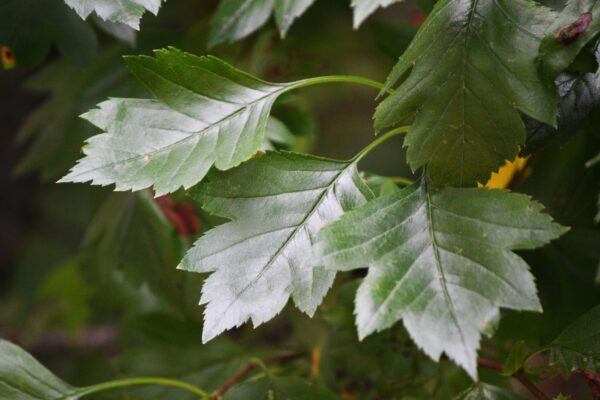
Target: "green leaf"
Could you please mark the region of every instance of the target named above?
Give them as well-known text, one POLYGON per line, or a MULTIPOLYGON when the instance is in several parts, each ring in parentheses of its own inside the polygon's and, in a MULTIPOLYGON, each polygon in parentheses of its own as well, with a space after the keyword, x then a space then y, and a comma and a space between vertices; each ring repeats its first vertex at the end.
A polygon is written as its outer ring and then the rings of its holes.
POLYGON ((69 334, 74 335, 90 321, 91 313, 91 298, 94 292, 94 287, 89 284, 84 278, 81 269, 80 263, 76 260, 70 259, 55 268, 44 280, 39 289, 38 294, 41 301, 51 306, 51 311, 52 319, 56 321, 56 325, 61 328, 66 328, 69 334))
POLYGON ((147 192, 128 194, 114 193, 109 196, 95 216, 90 222, 83 241, 83 249, 88 261, 96 269, 98 278, 105 279, 117 269, 122 269, 125 278, 136 287, 147 285, 153 293, 181 309, 181 289, 175 269, 183 253, 183 246, 173 227, 167 220, 147 192))
POLYGON ((351 4, 354 9, 353 25, 356 30, 374 11, 381 7, 387 7, 392 4, 403 0, 352 0, 351 4))
POLYGON ((314 2, 314 0, 222 0, 212 20, 212 28, 209 37, 208 46, 212 47, 222 43, 230 43, 241 39, 249 35, 257 30, 266 23, 270 16, 274 13, 276 22, 282 37, 284 37, 295 19, 304 13, 314 2))
POLYGON ((70 399, 75 400, 79 398, 77 395, 78 389, 65 383, 49 371, 23 349, 7 341, 0 340, 0 399, 5 400, 36 400, 40 399, 49 400, 70 399))
POLYGON ((508 355, 504 364, 504 370, 502 371, 502 375, 507 376, 511 376, 523 367, 524 362, 526 358, 525 347, 525 342, 522 340, 516 342, 512 344, 508 355))
POLYGON ((578 318, 554 340, 551 346, 550 359, 550 363, 559 365, 565 375, 570 374, 573 370, 580 369, 598 372, 600 364, 600 306, 596 306, 588 312, 578 318))
POLYGON ((326 389, 301 379, 293 377, 278 377, 269 379, 268 378, 248 382, 235 386, 225 393, 222 400, 245 400, 249 399, 262 400, 311 400, 315 399, 324 400, 342 400, 340 397, 326 389))
POLYGON ((566 230, 541 212, 542 206, 527 196, 500 190, 450 188, 437 190, 424 180, 395 194, 378 198, 344 215, 340 220, 325 228, 320 235, 319 249, 323 263, 328 269, 347 270, 369 267, 369 271, 356 296, 356 322, 360 339, 389 327, 401 319, 415 342, 435 361, 444 352, 475 378, 477 374, 476 354, 482 332, 487 324, 495 318, 500 307, 522 310, 541 311, 533 278, 525 262, 510 250, 536 248, 559 236, 566 230))
POLYGON ((567 69, 581 51, 591 40, 595 38, 600 31, 600 3, 594 0, 570 0, 558 16, 548 28, 545 36, 540 46, 539 52, 542 65, 542 71, 549 81, 551 81, 562 72, 567 69), (588 12, 592 12, 592 20, 586 31, 580 34, 577 38, 570 42, 566 43, 556 38, 557 32, 563 27, 575 22, 582 14, 588 12))
POLYGON ((16 66, 27 67, 35 66, 44 60, 53 44, 71 61, 79 65, 88 64, 96 54, 97 46, 97 38, 91 26, 82 20, 71 10, 66 6, 63 0, 1 0, 0 5, 0 46, 6 46, 12 49, 15 59, 16 66))
POLYGON ((213 272, 205 282, 200 303, 206 305, 203 341, 208 341, 224 331, 240 325, 250 319, 257 326, 271 319, 281 311, 291 295, 297 307, 311 316, 333 282, 335 273, 313 263, 312 246, 320 229, 337 218, 344 212, 372 198, 372 194, 357 174, 355 162, 338 161, 290 153, 268 153, 231 171, 210 173, 209 182, 199 186, 193 193, 207 211, 233 220, 210 231, 200 239, 184 258, 179 268, 195 272, 213 272))
POLYGON ((474 383, 471 387, 461 394, 457 396, 455 400, 519 400, 523 398, 514 394, 508 390, 484 383, 474 383))
POLYGON ((552 20, 553 13, 529 0, 440 0, 408 49, 400 58, 386 82, 385 91, 397 87, 392 95, 380 104, 375 114, 375 126, 378 131, 393 126, 412 122, 412 128, 405 140, 408 162, 414 170, 427 165, 427 172, 434 182, 452 185, 466 185, 487 181, 491 172, 516 156, 518 146, 525 142, 525 129, 518 110, 536 119, 555 126, 556 114, 555 95, 553 85, 545 83, 538 77, 536 58, 540 40, 545 28, 552 20))
POLYGON ((597 122, 597 112, 600 107, 600 89, 596 87, 594 74, 588 73, 584 74, 564 73, 557 77, 556 84, 560 96, 558 125, 556 128, 530 118, 526 118, 527 136, 525 147, 521 151, 521 155, 528 155, 538 150, 551 140, 558 137, 561 141, 565 141, 585 129, 594 129, 597 122))
POLYGON ((156 15, 158 13, 162 0, 64 0, 66 4, 76 11, 81 18, 85 19, 94 12, 103 20, 108 21, 125 24, 137 30, 141 19, 144 13, 148 11, 156 15))
POLYGON ((132 73, 157 99, 133 99, 115 98, 104 102, 83 117, 107 132, 93 137, 84 148, 85 156, 60 182, 91 182, 98 185, 116 184, 116 190, 138 190, 153 186, 157 195, 173 192, 182 186, 188 188, 199 182, 213 165, 222 170, 230 169, 253 156, 263 143, 269 114, 272 104, 279 95, 293 88, 295 84, 275 84, 264 82, 245 73, 214 57, 199 57, 172 48, 156 51, 156 58, 143 56, 127 57, 127 63, 132 73))

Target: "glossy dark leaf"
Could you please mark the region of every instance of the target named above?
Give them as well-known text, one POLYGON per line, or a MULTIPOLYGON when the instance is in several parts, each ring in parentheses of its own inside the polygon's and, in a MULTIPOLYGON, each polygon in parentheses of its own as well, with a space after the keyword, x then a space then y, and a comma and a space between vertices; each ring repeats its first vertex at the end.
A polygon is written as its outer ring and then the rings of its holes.
POLYGON ((157 99, 110 99, 100 104, 98 109, 92 110, 83 116, 106 132, 91 138, 84 148, 85 156, 60 182, 91 182, 98 185, 116 184, 116 190, 138 190, 153 186, 157 195, 173 192, 182 186, 188 188, 199 182, 213 165, 222 170, 231 168, 252 157, 263 143, 270 109, 276 98, 295 84, 275 84, 264 82, 245 73, 214 57, 199 57, 172 48, 156 51, 156 58, 143 56, 127 57, 127 64, 134 75, 157 99))
POLYGON ((438 2, 426 21, 387 79, 385 90, 396 89, 376 110, 375 125, 378 131, 395 125, 413 123, 405 140, 408 161, 413 170, 426 166, 428 175, 436 182, 453 185, 471 185, 477 181, 484 182, 506 159, 512 160, 525 140, 525 129, 518 111, 553 126, 556 120, 555 89, 538 77, 537 53, 541 37, 553 18, 553 12, 528 0, 443 0, 438 2))
POLYGON ((356 322, 360 338, 388 328, 401 319, 414 341, 434 360, 438 360, 443 352, 465 369, 474 378, 477 374, 476 359, 481 333, 497 317, 500 307, 522 310, 541 311, 533 278, 525 262, 511 250, 536 248, 559 236, 566 230, 541 212, 542 206, 526 196, 499 190, 475 189, 435 189, 423 181, 394 194, 378 198, 350 212, 321 232, 319 246, 323 264, 329 269, 346 270, 369 267, 368 274, 358 291, 356 303, 356 322))
POLYGON ((233 170, 209 175, 209 182, 201 185, 194 191, 194 195, 208 212, 233 220, 210 231, 200 239, 185 257, 179 268, 195 272, 213 272, 205 282, 202 292, 201 304, 206 304, 203 340, 208 341, 225 330, 238 326, 251 319, 255 327, 271 319, 281 311, 291 296, 298 307, 311 316, 333 282, 335 274, 314 263, 312 255, 312 245, 320 228, 336 219, 344 212, 371 198, 373 194, 358 176, 354 162, 338 161, 290 153, 268 153, 233 170))

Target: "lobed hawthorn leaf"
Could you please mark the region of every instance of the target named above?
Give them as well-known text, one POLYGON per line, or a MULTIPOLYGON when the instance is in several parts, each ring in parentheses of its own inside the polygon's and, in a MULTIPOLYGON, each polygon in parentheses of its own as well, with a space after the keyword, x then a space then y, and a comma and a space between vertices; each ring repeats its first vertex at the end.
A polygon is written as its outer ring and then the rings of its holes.
POLYGON ((106 132, 89 139, 83 150, 85 155, 60 182, 90 182, 97 185, 116 184, 116 190, 138 190, 153 186, 157 196, 172 192, 181 187, 188 188, 199 182, 213 165, 222 170, 229 169, 252 157, 265 141, 265 134, 270 109, 278 96, 295 87, 297 83, 279 84, 265 82, 245 73, 214 57, 200 57, 172 48, 157 51, 155 58, 144 56, 127 57, 127 64, 132 73, 157 99, 144 99, 114 98, 99 104, 98 108, 88 112, 82 116, 106 132))
POLYGON ((64 0, 67 5, 77 12, 82 19, 86 19, 91 14, 95 12, 102 20, 125 24, 137 30, 139 29, 140 20, 145 12, 149 11, 155 15, 158 13, 162 0, 64 0))
POLYGON ((467 185, 486 181, 490 173, 508 160, 514 159, 519 145, 525 142, 525 129, 518 110, 536 119, 555 126, 556 116, 556 97, 554 87, 538 76, 536 59, 540 40, 554 17, 553 12, 528 0, 444 0, 438 2, 407 50, 400 58, 386 82, 384 90, 396 90, 378 106, 375 115, 375 126, 378 131, 395 125, 412 123, 412 127, 405 140, 408 162, 414 170, 427 165, 428 174, 434 182, 452 185, 467 185))
POLYGON ((598 372, 600 364, 600 306, 596 306, 588 312, 578 318, 555 339, 551 345, 550 350, 550 363, 558 365, 566 376, 573 371, 579 369, 598 372))
POLYGON ((318 250, 323 265, 332 270, 343 271, 369 267, 368 273, 358 291, 356 301, 356 322, 360 339, 374 332, 388 328, 401 319, 414 341, 435 361, 444 352, 475 379, 477 374, 476 354, 482 332, 497 315, 500 307, 522 310, 541 311, 533 278, 525 262, 510 250, 536 248, 561 235, 567 229, 551 221, 551 217, 541 213, 542 206, 528 197, 502 190, 446 188, 439 191, 424 179, 398 193, 380 197, 346 214, 338 221, 323 229, 319 236, 318 250))
POLYGON ((479 382, 472 385, 472 386, 455 398, 455 400, 520 400, 523 398, 516 395, 509 390, 484 383, 479 382))
POLYGON ((221 43, 230 43, 241 39, 249 35, 257 30, 266 23, 272 14, 274 14, 276 23, 283 38, 296 18, 303 14, 316 0, 222 0, 215 14, 212 19, 212 27, 209 37, 208 44, 210 48, 221 43))
POLYGON ((569 139, 586 128, 593 128, 596 122, 595 115, 600 107, 600 89, 596 86, 594 73, 572 73, 566 72, 559 75, 555 80, 560 98, 558 124, 556 128, 530 118, 524 118, 527 129, 527 137, 525 146, 521 150, 520 155, 523 156, 531 154, 541 148, 551 140, 557 137, 564 141, 569 139))
POLYGON ((312 244, 321 228, 336 219, 344 212, 373 197, 372 193, 359 177, 354 161, 338 161, 298 154, 269 152, 264 156, 254 159, 231 171, 210 173, 208 182, 194 190, 193 194, 207 211, 233 220, 210 231, 198 240, 177 268, 194 272, 213 272, 205 281, 200 302, 206 304, 203 341, 207 342, 222 332, 242 324, 250 319, 257 326, 271 319, 281 311, 291 295, 297 307, 311 316, 334 281, 335 272, 313 263, 312 244))
POLYGON ((387 7, 394 3, 400 2, 404 0, 352 0, 351 4, 354 9, 353 24, 354 28, 356 29, 374 12, 381 7, 387 7))
POLYGON ((567 69, 586 45, 600 33, 600 2, 596 0, 570 0, 552 24, 548 28, 544 38, 540 45, 539 52, 543 74, 550 81, 554 80, 560 73, 567 69), (572 24, 582 17, 586 13, 591 13, 591 20, 584 30, 579 33, 572 39, 566 41, 557 36, 560 31, 572 24))

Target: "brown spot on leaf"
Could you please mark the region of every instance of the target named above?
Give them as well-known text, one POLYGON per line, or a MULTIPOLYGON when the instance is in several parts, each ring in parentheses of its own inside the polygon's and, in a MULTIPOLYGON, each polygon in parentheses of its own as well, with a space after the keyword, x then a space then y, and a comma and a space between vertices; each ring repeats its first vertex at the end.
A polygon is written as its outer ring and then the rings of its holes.
POLYGON ((586 12, 576 19, 577 20, 569 24, 564 26, 557 31, 555 35, 556 40, 561 42, 565 44, 569 44, 576 40, 579 36, 587 31, 592 20, 592 13, 586 12))

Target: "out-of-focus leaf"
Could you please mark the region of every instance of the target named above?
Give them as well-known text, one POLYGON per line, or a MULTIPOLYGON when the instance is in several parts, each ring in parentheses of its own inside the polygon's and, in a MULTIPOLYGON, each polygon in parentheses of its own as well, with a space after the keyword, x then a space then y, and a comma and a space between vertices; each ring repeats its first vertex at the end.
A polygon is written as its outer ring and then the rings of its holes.
POLYGON ((274 378, 266 378, 255 381, 246 382, 233 387, 223 395, 223 400, 246 400, 250 399, 263 400, 271 400, 275 399, 288 400, 312 400, 316 399, 323 400, 342 400, 342 398, 326 389, 315 384, 295 377, 276 377, 274 378))
POLYGON ((510 351, 504 363, 504 369, 502 372, 503 375, 510 376, 512 375, 520 369, 521 369, 525 360, 525 341, 518 341, 512 344, 510 351))
POLYGON ((530 0, 443 0, 438 2, 426 21, 387 79, 384 90, 395 89, 378 107, 375 116, 375 126, 378 131, 400 124, 413 124, 405 140, 408 161, 413 170, 427 166, 427 173, 434 182, 452 185, 468 185, 487 181, 489 175, 507 160, 515 159, 519 145, 525 143, 525 129, 519 114, 519 110, 536 119, 554 125, 556 118, 555 89, 543 81, 538 75, 537 50, 545 28, 553 19, 554 13, 530 0))
POLYGON ((156 15, 161 5, 161 0, 63 0, 73 9, 74 9, 81 18, 86 19, 91 13, 95 12, 97 16, 106 21, 125 24, 137 30, 141 19, 144 13, 148 11, 156 15))
POLYGON ((212 28, 209 37, 209 48, 225 42, 230 43, 239 40, 249 35, 257 30, 266 23, 270 16, 274 13, 276 22, 282 36, 284 36, 291 26, 294 20, 305 12, 307 8, 313 4, 314 0, 221 0, 220 4, 212 20, 212 28))
POLYGON ((338 221, 324 228, 321 234, 319 248, 323 264, 332 270, 348 270, 369 267, 368 274, 358 291, 356 303, 356 321, 360 338, 388 328, 401 319, 413 339, 432 359, 438 360, 443 351, 474 378, 478 375, 476 360, 482 328, 498 314, 498 307, 536 311, 541 309, 533 278, 525 262, 510 250, 539 248, 567 230, 541 212, 542 206, 527 196, 501 190, 448 188, 437 191, 425 179, 397 193, 378 198, 346 214, 338 221))
POLYGON ((268 150, 275 150, 276 146, 280 146, 286 149, 293 149, 297 139, 284 123, 274 117, 270 117, 267 123, 265 135, 266 139, 263 149, 268 150))
POLYGON ((153 186, 158 196, 177 190, 181 186, 188 188, 199 182, 213 165, 222 170, 231 168, 252 157, 264 142, 266 127, 271 107, 278 96, 295 87, 295 83, 281 84, 268 83, 251 76, 214 57, 199 57, 170 48, 157 51, 155 58, 145 56, 127 57, 128 67, 136 77, 158 99, 111 99, 100 104, 98 109, 91 110, 84 117, 107 132, 91 138, 83 149, 86 155, 60 182, 91 182, 98 185, 116 184, 116 190, 138 190, 153 186))
POLYGON ((354 9, 354 13, 353 24, 356 30, 364 21, 369 16, 376 10, 381 7, 387 7, 392 4, 403 0, 352 0, 351 4, 354 9))
POLYGON ((94 18, 93 20, 96 25, 102 30, 108 34, 121 41, 127 44, 131 47, 135 47, 137 37, 136 32, 134 29, 127 25, 120 23, 105 21, 99 18, 94 18))
POLYGON ((17 67, 32 67, 43 61, 53 44, 73 62, 79 65, 88 64, 96 54, 97 44, 97 38, 91 26, 79 18, 76 13, 67 7, 63 0, 1 0, 0 5, 0 46, 8 46, 13 52, 17 67))
POLYGON ((183 276, 177 274, 175 269, 182 255, 183 246, 174 229, 146 192, 131 194, 117 193, 110 195, 90 224, 84 239, 84 251, 88 260, 100 276, 107 279, 115 269, 122 269, 127 280, 137 286, 147 284, 156 295, 176 306, 181 306, 182 296, 178 278, 183 276))
POLYGON ((85 69, 77 68, 64 61, 58 61, 47 66, 27 82, 27 87, 30 91, 40 93, 49 93, 49 98, 36 109, 28 115, 19 132, 19 140, 30 144, 25 156, 19 161, 15 171, 20 174, 40 171, 43 178, 49 180, 57 178, 64 174, 80 155, 82 141, 98 131, 93 126, 79 118, 80 114, 94 105, 99 99, 109 95, 131 95, 137 91, 133 81, 129 79, 126 70, 121 64, 119 51, 114 49, 103 55, 89 67, 85 69))
POLYGON ((291 295, 298 307, 309 315, 313 314, 334 281, 335 273, 313 263, 312 245, 320 228, 338 218, 341 214, 372 197, 372 193, 359 177, 354 161, 339 161, 291 153, 268 153, 233 170, 210 175, 209 182, 198 187, 194 195, 207 211, 233 220, 210 231, 198 241, 181 262, 180 269, 196 272, 214 272, 205 282, 202 292, 201 304, 206 304, 203 340, 208 341, 224 331, 240 325, 250 319, 257 326, 271 319, 281 311, 291 295))
POLYGON ((375 41, 379 48, 387 55, 394 60, 397 60, 410 44, 418 29, 415 27, 406 23, 400 22, 391 23, 383 21, 376 21, 367 26, 371 31, 375 41))
POLYGON ((79 264, 77 260, 69 260, 56 268, 45 278, 39 290, 39 296, 41 301, 50 306, 53 311, 53 318, 58 326, 64 327, 73 335, 87 324, 91 316, 91 309, 90 300, 94 290, 92 286, 88 284, 82 275, 79 264))
POLYGON ((522 397, 518 396, 510 391, 506 389, 501 388, 484 383, 476 383, 464 392, 455 398, 455 400, 522 400, 522 397))
POLYGON ((554 340, 551 346, 550 363, 559 365, 566 376, 574 370, 579 369, 595 372, 599 372, 600 360, 600 306, 596 306, 591 310, 578 318, 554 340))
MULTIPOLYGON (((127 322, 123 328, 123 334, 121 340, 122 352, 117 359, 115 365, 124 376, 159 376, 184 381, 209 391, 213 391, 251 361, 251 356, 239 346, 224 338, 220 338, 204 346, 199 339, 202 324, 178 318, 170 314, 155 314, 141 315, 127 322)), ((155 386, 128 390, 128 394, 144 399, 159 399, 174 398, 175 394, 178 400, 197 400, 197 396, 163 387, 155 386)))

